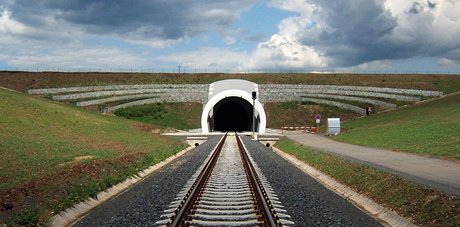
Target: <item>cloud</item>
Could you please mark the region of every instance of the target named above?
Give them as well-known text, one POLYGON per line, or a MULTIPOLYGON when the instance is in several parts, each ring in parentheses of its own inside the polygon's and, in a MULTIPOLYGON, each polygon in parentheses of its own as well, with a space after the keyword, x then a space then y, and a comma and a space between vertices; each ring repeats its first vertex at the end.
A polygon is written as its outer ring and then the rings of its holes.
MULTIPOLYGON (((117 0, 109 1, 99 0, 83 1, 59 0, 43 0, 39 1, 31 0, 8 0, 0 2, 0 63, 13 67, 86 68, 116 68, 157 67, 156 62, 150 61, 167 51, 157 51, 149 48, 164 48, 171 47, 170 52, 178 52, 173 47, 178 44, 188 45, 193 37, 206 36, 211 30, 218 33, 226 45, 234 45, 239 41, 238 36, 244 31, 229 28, 239 17, 242 12, 249 9, 258 0, 206 0, 200 1, 178 0, 117 0)), ((240 64, 246 54, 222 49, 223 53, 219 54, 214 50, 205 48, 195 51, 199 53, 211 53, 213 57, 207 59, 217 65, 234 66, 240 64), (230 59, 217 59, 226 56, 230 59)), ((178 62, 189 62, 201 66, 205 66, 204 61, 184 60, 178 57, 178 62)), ((186 52, 175 57, 185 56, 190 53, 186 52)))
POLYGON ((348 70, 365 71, 380 70, 390 70, 392 67, 391 61, 387 60, 375 60, 377 61, 372 61, 361 64, 347 68, 344 69, 345 71, 348 70))
POLYGON ((295 68, 318 67, 325 67, 327 60, 319 53, 314 49, 299 43, 294 36, 273 35, 270 40, 259 44, 253 53, 249 62, 248 68, 257 70, 270 69, 290 69, 295 68))
MULTIPOLYGON (((460 55, 455 56, 458 58, 454 59, 448 58, 443 58, 439 59, 438 63, 440 67, 450 69, 456 69, 460 68, 460 55)), ((460 49, 456 51, 459 52, 460 52, 460 49)))
POLYGON ((0 32, 4 34, 25 34, 28 32, 29 28, 28 28, 22 24, 15 21, 11 19, 11 12, 4 10, 6 11, 3 11, 1 16, 0 17, 0 32))
POLYGON ((244 66, 249 59, 249 54, 242 52, 234 51, 229 49, 225 49, 212 47, 208 47, 197 50, 168 55, 158 57, 156 60, 166 62, 174 62, 191 69, 191 68, 200 70, 207 69, 217 69, 221 70, 226 69, 234 71, 242 70, 245 68, 244 66))
POLYGON ((139 67, 147 64, 145 57, 140 54, 116 48, 85 44, 88 38, 84 31, 74 26, 64 25, 58 22, 51 17, 47 17, 40 22, 46 24, 45 26, 53 27, 54 31, 64 31, 55 33, 17 21, 9 10, 4 10, 0 14, 0 62, 9 66, 16 67, 30 67, 39 69, 46 68, 64 68, 68 69, 85 68, 112 68, 116 66, 125 67, 139 67))
POLYGON ((78 66, 113 67, 122 64, 131 67, 173 62, 196 68, 228 68, 257 70, 276 69, 354 68, 358 69, 387 68, 400 59, 411 59, 422 58, 439 59, 438 65, 449 68, 458 67, 460 61, 460 0, 329 0, 268 0, 269 8, 288 12, 288 16, 279 22, 277 33, 267 37, 262 33, 254 34, 248 29, 238 28, 240 15, 258 2, 258 0, 204 0, 200 1, 180 0, 79 0, 5 0, 0 3, 0 61, 12 66, 33 65, 46 65, 59 67, 78 66), (215 33, 221 40, 215 42, 215 33), (157 62, 145 62, 149 58, 157 62), (177 53, 181 48, 187 52, 177 53), (248 48, 255 48, 250 53, 248 48))
POLYGON ((8 65, 41 69, 45 68, 58 69, 76 69, 81 68, 85 69, 89 68, 110 69, 117 67, 121 69, 126 69, 131 67, 140 68, 147 66, 149 63, 145 56, 141 56, 113 48, 89 48, 82 46, 80 47, 73 47, 70 55, 68 49, 55 49, 47 52, 37 51, 28 52, 27 54, 11 55, 7 53, 0 53, 0 61, 6 62, 8 65))
POLYGON ((228 45, 232 45, 236 43, 237 43, 237 39, 235 37, 231 36, 225 36, 224 38, 224 42, 228 45))
POLYGON ((267 39, 266 38, 265 34, 261 33, 257 33, 257 34, 252 35, 246 39, 247 41, 254 42, 262 42, 267 39))
POLYGON ((321 67, 368 67, 388 60, 412 58, 421 56, 442 58, 452 55, 451 50, 460 49, 460 1, 442 0, 410 0, 406 1, 394 0, 349 0, 345 1, 337 0, 330 1, 316 0, 270 0, 271 6, 295 14, 278 23, 279 31, 268 40, 258 45, 251 59, 252 67, 267 63, 296 68, 321 67), (296 58, 293 53, 302 53, 300 58, 296 58))
POLYGON ((18 21, 13 17, 11 11, 4 9, 6 10, 0 11, 0 34, 18 39, 46 40, 47 41, 56 42, 54 41, 64 42, 72 40, 82 34, 81 30, 77 28, 66 26, 61 25, 51 18, 45 19, 47 26, 53 29, 52 31, 57 30, 67 30, 66 32, 58 33, 51 33, 47 30, 40 29, 31 25, 25 24, 18 21))
POLYGON ((148 39, 159 40, 176 40, 195 36, 205 32, 214 27, 225 27, 235 22, 243 11, 248 9, 258 0, 206 0, 200 1, 178 0, 153 0, 149 1, 139 0, 113 0, 109 1, 101 0, 82 1, 60 0, 45 0, 41 1, 31 0, 21 0, 10 3, 5 6, 11 13, 14 20, 29 26, 43 28, 49 27, 48 19, 78 27, 92 34, 115 35, 128 39, 144 40, 148 39))

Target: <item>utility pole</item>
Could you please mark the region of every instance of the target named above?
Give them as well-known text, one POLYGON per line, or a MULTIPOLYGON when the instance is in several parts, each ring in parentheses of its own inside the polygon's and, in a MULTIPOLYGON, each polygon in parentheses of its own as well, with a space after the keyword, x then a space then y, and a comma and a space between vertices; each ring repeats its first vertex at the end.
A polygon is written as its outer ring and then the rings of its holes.
POLYGON ((255 120, 256 119, 255 114, 255 101, 257 97, 257 92, 255 91, 252 92, 253 106, 253 120, 252 129, 253 139, 257 139, 255 132, 256 125, 255 120))

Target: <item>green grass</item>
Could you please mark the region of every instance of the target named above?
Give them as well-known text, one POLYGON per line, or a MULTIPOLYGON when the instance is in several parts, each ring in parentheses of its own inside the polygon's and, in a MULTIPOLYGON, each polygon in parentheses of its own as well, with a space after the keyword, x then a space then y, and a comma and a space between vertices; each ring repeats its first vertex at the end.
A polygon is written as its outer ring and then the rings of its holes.
POLYGON ((154 127, 117 117, 103 115, 30 96, 0 89, 0 167, 0 200, 4 201, 14 195, 14 209, 0 213, 0 224, 17 220, 21 223, 31 219, 36 220, 34 213, 39 213, 41 222, 51 212, 57 212, 67 207, 115 184, 143 169, 168 157, 183 149, 186 145, 179 141, 152 134, 150 129, 154 127), (39 206, 39 211, 34 210, 39 206))
MULTIPOLYGON (((199 128, 202 109, 202 104, 194 103, 158 103, 148 105, 136 106, 120 109, 114 112, 115 115, 138 121, 145 123, 152 124, 168 128, 185 129, 190 129, 199 128)), ((268 127, 275 128, 279 128, 285 126, 315 126, 315 114, 320 113, 325 120, 328 117, 335 117, 339 116, 343 119, 348 119, 360 116, 360 115, 350 111, 340 109, 335 107, 318 105, 292 101, 294 102, 268 103, 264 106, 267 116, 268 127)))
POLYGON ((376 169, 364 164, 360 164, 345 160, 332 155, 312 150, 308 148, 296 143, 289 139, 284 138, 275 144, 275 146, 331 176, 340 182, 373 199, 380 204, 398 212, 401 215, 412 219, 418 224, 426 226, 460 226, 460 200, 441 193, 432 189, 429 189, 380 170, 376 169))
POLYGON ((361 115, 351 111, 343 110, 336 107, 331 106, 314 104, 310 104, 306 102, 299 102, 291 101, 293 102, 270 103, 266 103, 264 107, 267 117, 267 127, 272 128, 277 128, 293 126, 316 126, 315 117, 316 114, 321 114, 322 118, 326 119, 329 117, 339 117, 342 119, 352 119, 361 115))
POLYGON ((85 86, 116 84, 145 84, 149 83, 162 84, 168 83, 181 84, 187 83, 206 84, 225 79, 243 79, 252 81, 261 84, 323 84, 344 85, 367 86, 420 89, 431 90, 437 90, 449 93, 460 91, 460 77, 457 75, 435 75, 431 74, 423 75, 397 74, 326 74, 300 73, 272 73, 238 74, 208 73, 194 74, 154 73, 99 73, 95 72, 81 73, 72 73, 50 72, 39 73, 25 72, 0 72, 0 85, 20 91, 25 91, 31 88, 85 86))
POLYGON ((140 106, 135 106, 117 110, 114 114, 118 116, 124 117, 130 119, 139 121, 145 123, 152 124, 164 127, 167 127, 179 129, 192 129, 200 127, 200 121, 202 108, 202 104, 196 103, 157 103, 155 104, 146 105, 140 106))
POLYGON ((361 145, 414 153, 431 155, 439 157, 443 157, 460 160, 460 94, 455 94, 444 98, 403 109, 354 120, 344 122, 342 126, 347 131, 333 138, 339 141, 361 145))

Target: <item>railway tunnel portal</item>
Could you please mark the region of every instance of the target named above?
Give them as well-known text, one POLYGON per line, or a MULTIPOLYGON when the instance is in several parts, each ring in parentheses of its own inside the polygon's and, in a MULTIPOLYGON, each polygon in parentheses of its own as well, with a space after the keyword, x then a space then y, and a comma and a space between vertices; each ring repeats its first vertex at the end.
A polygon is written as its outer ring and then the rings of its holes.
POLYGON ((255 131, 259 133, 265 133, 266 125, 266 115, 262 105, 258 99, 258 85, 249 81, 234 79, 224 80, 213 83, 209 85, 208 101, 204 106, 201 118, 201 125, 203 134, 215 131, 236 131, 240 132, 245 131, 252 131, 253 123, 253 110, 255 114, 255 131), (253 101, 251 92, 257 92, 257 98, 253 101))

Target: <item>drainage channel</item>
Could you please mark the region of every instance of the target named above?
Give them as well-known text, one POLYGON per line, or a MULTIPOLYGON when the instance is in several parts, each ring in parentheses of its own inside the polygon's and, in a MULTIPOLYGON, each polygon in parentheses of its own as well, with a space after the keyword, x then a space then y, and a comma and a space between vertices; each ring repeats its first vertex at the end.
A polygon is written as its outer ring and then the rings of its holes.
POLYGON ((236 133, 223 136, 216 148, 189 181, 161 217, 162 219, 155 224, 159 226, 290 226, 294 224, 261 171, 252 159, 236 133))

